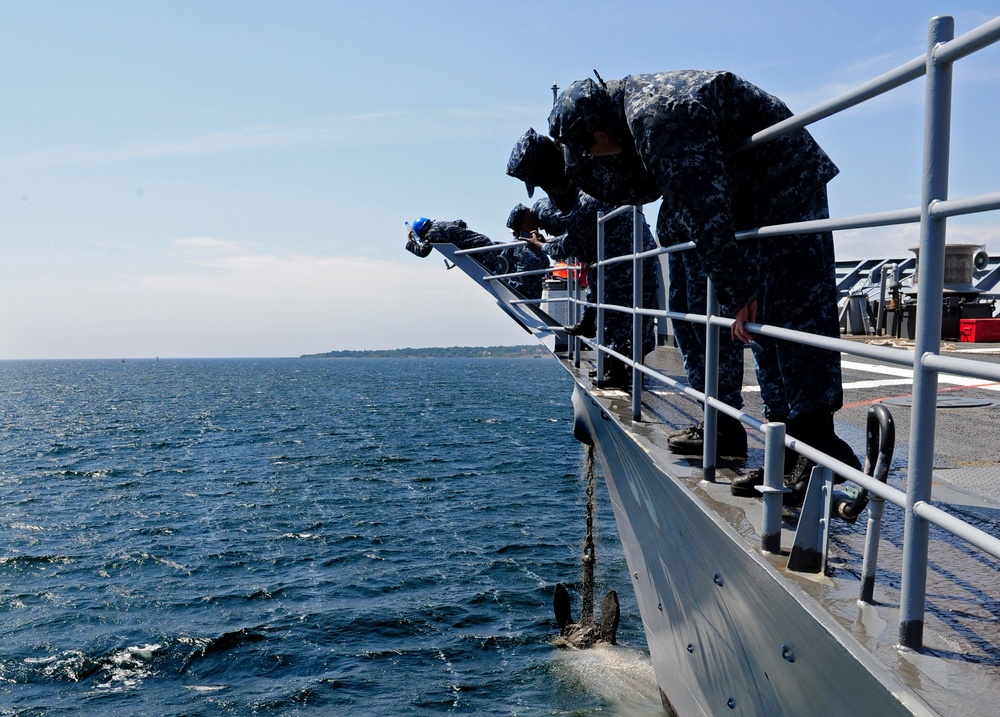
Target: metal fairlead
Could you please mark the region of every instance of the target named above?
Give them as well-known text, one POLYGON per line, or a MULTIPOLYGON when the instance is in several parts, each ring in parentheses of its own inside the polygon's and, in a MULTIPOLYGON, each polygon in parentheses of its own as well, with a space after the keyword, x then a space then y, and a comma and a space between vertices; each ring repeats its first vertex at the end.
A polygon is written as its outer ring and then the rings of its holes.
MULTIPOLYGON (((886 483, 893 456, 895 443, 895 429, 891 414, 884 405, 876 404, 869 409, 867 420, 867 439, 864 472, 883 483, 886 483)), ((869 502, 869 495, 866 489, 848 487, 834 492, 834 511, 837 516, 848 522, 854 522, 869 502)), ((873 501, 878 500, 881 505, 881 500, 876 497, 873 501)))

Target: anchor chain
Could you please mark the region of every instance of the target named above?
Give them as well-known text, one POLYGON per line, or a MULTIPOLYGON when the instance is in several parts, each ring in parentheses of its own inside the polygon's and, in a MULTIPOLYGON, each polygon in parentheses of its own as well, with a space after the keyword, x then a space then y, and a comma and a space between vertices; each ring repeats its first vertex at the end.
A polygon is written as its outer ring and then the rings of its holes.
POLYGON ((587 498, 586 515, 586 533, 583 557, 583 589, 582 610, 580 623, 586 625, 592 625, 594 621, 594 572, 597 559, 594 542, 593 530, 594 492, 595 485, 594 456, 594 446, 588 446, 587 455, 587 479, 586 494, 587 498))

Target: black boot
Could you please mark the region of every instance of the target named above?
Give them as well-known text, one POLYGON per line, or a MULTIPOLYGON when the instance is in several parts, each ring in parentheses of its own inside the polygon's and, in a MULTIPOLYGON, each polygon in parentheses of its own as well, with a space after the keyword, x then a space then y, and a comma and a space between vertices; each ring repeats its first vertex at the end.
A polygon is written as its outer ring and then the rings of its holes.
POLYGON ((596 335, 596 309, 588 306, 584 310, 583 315, 580 321, 573 325, 564 327, 565 333, 572 336, 581 336, 590 337, 596 335))
MULTIPOLYGON (((747 434, 742 422, 726 414, 718 413, 716 452, 720 456, 734 458, 747 458, 747 434)), ((704 424, 700 423, 668 436, 668 446, 672 452, 682 455, 701 455, 704 451, 704 424)))
POLYGON ((837 435, 835 431, 833 412, 821 410, 806 413, 788 421, 787 433, 857 470, 863 469, 861 463, 849 444, 837 435))
MULTIPOLYGON (((783 494, 783 502, 787 505, 796 506, 802 503, 812 469, 816 463, 786 448, 784 452, 783 484, 791 489, 790 493, 783 494)), ((756 487, 764 484, 764 468, 754 468, 746 473, 733 478, 730 483, 731 495, 743 497, 758 497, 760 494, 756 487)))
MULTIPOLYGON (((785 447, 783 463, 783 483, 787 486, 792 486, 800 483, 804 479, 807 485, 808 477, 816 463, 785 447)), ((764 484, 764 473, 763 468, 756 468, 746 473, 738 476, 731 481, 731 494, 742 497, 757 497, 761 494, 755 487, 764 484)), ((802 439, 802 435, 793 434, 794 423, 790 421, 783 415, 768 416, 768 423, 784 423, 786 427, 786 433, 802 439)), ((791 494, 785 494, 787 503, 791 494)), ((797 500, 801 504, 801 497, 797 500)))
POLYGON ((632 371, 630 367, 618 359, 611 357, 606 357, 604 364, 604 375, 597 382, 597 387, 603 389, 620 389, 628 392, 631 388, 632 371))
MULTIPOLYGON (((862 470, 862 465, 852 448, 835 433, 833 413, 825 410, 818 410, 802 414, 787 422, 787 433, 857 470, 862 470)), ((786 505, 800 506, 804 499, 812 469, 816 466, 815 462, 793 452, 786 450, 785 474, 784 483, 792 492, 784 494, 784 501, 786 505)), ((845 479, 835 474, 834 483, 843 483, 845 479)))

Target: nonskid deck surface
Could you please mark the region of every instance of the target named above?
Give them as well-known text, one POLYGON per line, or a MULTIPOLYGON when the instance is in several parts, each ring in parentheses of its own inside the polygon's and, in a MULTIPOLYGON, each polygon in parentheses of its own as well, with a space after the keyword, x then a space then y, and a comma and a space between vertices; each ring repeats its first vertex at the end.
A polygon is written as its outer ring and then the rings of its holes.
MULTIPOLYGON (((807 593, 886 666, 900 669, 903 678, 944 714, 994 714, 1000 695, 1000 570, 997 560, 932 526, 923 655, 897 649, 903 534, 903 511, 887 503, 882 529, 874 607, 858 604, 866 525, 867 511, 852 525, 839 520, 833 521, 827 579, 786 572, 786 556, 774 556, 770 562, 807 593), (956 703, 956 689, 970 697, 967 705, 956 703)), ((936 428, 934 503, 993 535, 1000 535, 1000 449, 994 437, 1000 434, 1000 385, 975 380, 964 386, 942 377, 936 428)), ((641 423, 631 421, 631 397, 624 391, 595 389, 587 372, 593 368, 594 354, 584 351, 579 369, 563 358, 563 362, 583 386, 636 437, 663 470, 681 481, 759 550, 761 501, 731 496, 727 480, 749 468, 763 465, 763 435, 750 429, 747 462, 718 461, 716 484, 703 482, 700 457, 674 455, 667 447, 667 434, 701 420, 701 407, 672 387, 646 376, 641 423)), ((910 419, 907 399, 913 386, 897 369, 854 357, 843 356, 844 408, 836 414, 838 432, 863 459, 867 413, 872 403, 886 403, 895 421, 897 440, 889 483, 905 491, 910 419)), ((677 349, 662 346, 647 357, 646 364, 677 380, 685 376, 677 349)), ((744 384, 745 412, 761 417, 759 393, 748 352, 744 384)), ((797 515, 786 511, 781 546, 786 555, 792 544, 797 515)), ((1000 362, 1000 346, 976 345, 977 359, 1000 362)))

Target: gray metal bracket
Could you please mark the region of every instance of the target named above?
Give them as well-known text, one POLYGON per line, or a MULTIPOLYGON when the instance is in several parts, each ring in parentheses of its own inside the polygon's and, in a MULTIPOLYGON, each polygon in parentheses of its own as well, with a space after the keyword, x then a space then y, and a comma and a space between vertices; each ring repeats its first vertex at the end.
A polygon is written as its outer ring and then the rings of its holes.
POLYGON ((825 570, 828 554, 833 488, 833 473, 827 468, 817 466, 812 470, 803 505, 801 509, 793 543, 787 566, 789 570, 808 573, 822 574, 825 570))

